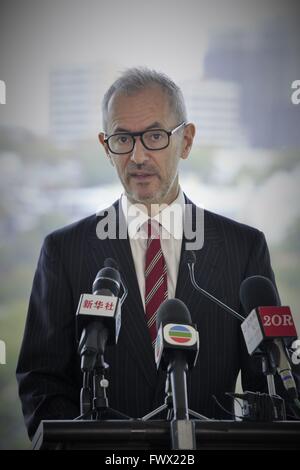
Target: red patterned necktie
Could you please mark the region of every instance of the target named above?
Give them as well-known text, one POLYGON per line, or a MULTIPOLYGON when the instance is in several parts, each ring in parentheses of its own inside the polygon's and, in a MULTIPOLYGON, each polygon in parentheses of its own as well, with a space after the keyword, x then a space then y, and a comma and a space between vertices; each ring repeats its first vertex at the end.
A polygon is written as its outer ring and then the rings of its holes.
POLYGON ((149 218, 148 227, 148 235, 145 268, 145 303, 146 319, 150 334, 153 347, 155 346, 157 332, 156 327, 156 313, 161 303, 168 297, 167 276, 166 263, 162 252, 159 234, 159 226, 158 222, 154 221, 151 223, 149 218))

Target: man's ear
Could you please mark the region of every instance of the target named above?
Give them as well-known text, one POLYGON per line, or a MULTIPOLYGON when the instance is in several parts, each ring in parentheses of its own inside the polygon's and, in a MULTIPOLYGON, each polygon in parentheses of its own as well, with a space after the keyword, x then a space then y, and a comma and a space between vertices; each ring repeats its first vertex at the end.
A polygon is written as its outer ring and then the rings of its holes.
POLYGON ((181 158, 186 159, 188 156, 192 147, 193 142, 196 130, 195 125, 192 123, 188 123, 185 127, 184 131, 183 140, 183 145, 182 154, 181 158))
POLYGON ((107 144, 104 142, 105 138, 105 134, 102 132, 101 131, 98 135, 98 138, 100 143, 103 147, 106 155, 113 167, 114 165, 115 167, 114 162, 109 153, 109 150, 107 144))

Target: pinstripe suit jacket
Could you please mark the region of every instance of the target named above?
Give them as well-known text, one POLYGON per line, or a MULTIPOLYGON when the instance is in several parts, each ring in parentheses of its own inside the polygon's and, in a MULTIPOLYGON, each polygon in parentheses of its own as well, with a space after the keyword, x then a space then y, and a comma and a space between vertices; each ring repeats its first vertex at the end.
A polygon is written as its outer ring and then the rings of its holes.
MULTIPOLYGON (((96 227, 99 217, 94 215, 52 233, 44 241, 33 283, 25 331, 17 369, 20 396, 28 432, 32 437, 41 419, 71 419, 79 414, 79 394, 82 381, 75 337, 75 314, 80 294, 91 292, 91 287, 97 273, 108 256, 117 261, 128 288, 129 294, 122 308, 122 325, 117 347, 108 347, 105 359, 110 364, 108 397, 110 406, 133 417, 141 417, 162 403, 164 398, 165 374, 157 372, 128 238, 99 240, 96 234, 96 227)), ((189 308, 193 322, 197 324, 200 337, 200 349, 198 361, 188 380, 189 407, 209 417, 226 418, 211 396, 214 395, 228 408, 224 393, 234 391, 237 375, 241 368, 244 390, 264 390, 265 382, 255 361, 249 360, 240 331, 240 323, 192 289, 187 268, 182 262, 185 243, 183 239, 176 294, 189 308)), ((258 274, 268 277, 274 282, 267 245, 263 234, 255 229, 215 214, 204 211, 204 247, 196 252, 195 276, 200 285, 236 310, 240 310, 239 287, 245 277, 258 274)), ((113 204, 118 213, 119 205, 118 201, 113 204)), ((194 222, 196 206, 192 205, 194 222)))

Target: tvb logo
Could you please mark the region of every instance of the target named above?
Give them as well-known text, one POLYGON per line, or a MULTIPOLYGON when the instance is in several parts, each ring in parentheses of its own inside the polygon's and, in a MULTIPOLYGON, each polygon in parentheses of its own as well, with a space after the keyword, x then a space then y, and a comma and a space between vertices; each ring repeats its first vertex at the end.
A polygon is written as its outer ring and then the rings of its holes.
POLYGON ((0 80, 0 104, 6 104, 6 85, 4 81, 2 80, 0 80))
POLYGON ((294 105, 296 105, 300 104, 300 80, 296 80, 292 83, 291 88, 295 90, 292 94, 291 96, 291 100, 294 105))
POLYGON ((0 340, 0 365, 5 365, 6 363, 6 346, 4 341, 0 340))

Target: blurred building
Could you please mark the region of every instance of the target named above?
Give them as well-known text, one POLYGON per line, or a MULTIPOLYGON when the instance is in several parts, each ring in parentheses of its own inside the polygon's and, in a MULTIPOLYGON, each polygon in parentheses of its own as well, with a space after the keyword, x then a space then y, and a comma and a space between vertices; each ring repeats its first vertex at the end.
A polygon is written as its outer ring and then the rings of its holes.
POLYGON ((101 103, 102 97, 106 89, 113 80, 116 70, 114 66, 110 64, 102 64, 81 65, 70 67, 63 67, 53 70, 50 75, 50 134, 57 144, 64 146, 70 145, 78 141, 97 136, 101 128, 101 103))
POLYGON ((196 134, 195 141, 198 145, 230 148, 244 146, 246 145, 246 136, 240 122, 240 88, 237 83, 218 80, 199 80, 184 81, 181 86, 185 98, 187 109, 188 119, 196 125, 196 134))
POLYGON ((246 128, 250 146, 266 148, 298 148, 300 144, 300 108, 291 103, 291 85, 294 80, 300 78, 300 32, 288 24, 275 22, 254 31, 242 31, 217 35, 211 39, 204 62, 204 76, 208 79, 222 80, 237 83, 241 88, 240 111, 241 125, 246 128))

